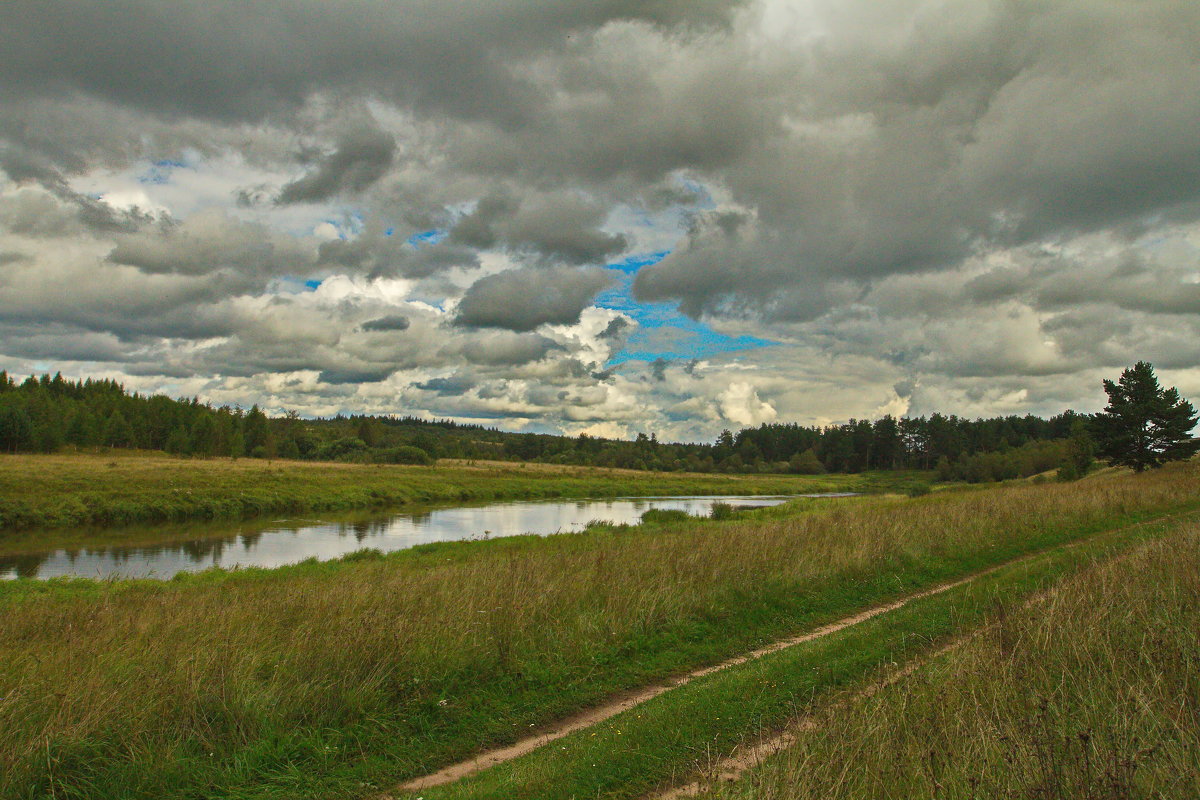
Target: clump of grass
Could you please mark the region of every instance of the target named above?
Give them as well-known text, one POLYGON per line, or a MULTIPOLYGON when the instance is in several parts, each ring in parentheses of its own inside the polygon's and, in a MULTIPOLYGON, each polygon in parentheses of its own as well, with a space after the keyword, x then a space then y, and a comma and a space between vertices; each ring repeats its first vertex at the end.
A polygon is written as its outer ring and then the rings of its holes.
POLYGON ((1200 532, 1193 525, 1189 534, 1153 543, 1138 553, 1071 580, 1044 601, 1004 614, 980 636, 877 695, 834 705, 813 730, 801 733, 796 745, 735 786, 717 790, 710 797, 791 800, 838 798, 1077 798, 1081 800, 1153 797, 1186 800, 1200 796, 1200 639, 1200 532))
POLYGON ((920 503, 877 497, 808 507, 793 517, 730 521, 716 530, 705 524, 594 530, 581 534, 441 544, 380 558, 193 576, 167 582, 18 581, 0 590, 0 797, 86 796, 105 797, 218 796, 352 794, 360 782, 414 776, 626 688, 722 657, 921 586, 1146 515, 1196 504, 1194 466, 1183 466, 1146 475, 966 492, 941 492, 920 503))

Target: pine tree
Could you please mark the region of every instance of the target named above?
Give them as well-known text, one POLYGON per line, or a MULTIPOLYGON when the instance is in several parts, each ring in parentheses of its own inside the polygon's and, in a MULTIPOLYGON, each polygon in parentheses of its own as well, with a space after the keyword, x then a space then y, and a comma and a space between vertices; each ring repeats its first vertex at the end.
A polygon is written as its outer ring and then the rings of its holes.
POLYGON ((29 449, 32 445, 33 425, 30 417, 25 409, 11 404, 0 406, 0 451, 15 452, 29 449))
POLYGON ((1096 420, 1096 436, 1099 454, 1115 464, 1131 467, 1139 473, 1149 467, 1158 467, 1168 461, 1186 459, 1196 452, 1198 444, 1189 434, 1198 421, 1196 411, 1189 402, 1180 398, 1176 388, 1162 389, 1149 362, 1138 362, 1134 367, 1124 370, 1118 382, 1104 380, 1103 385, 1110 402, 1096 420))
POLYGON ((133 442, 133 429, 119 410, 114 410, 109 418, 105 422, 102 435, 103 445, 111 447, 130 447, 133 442))

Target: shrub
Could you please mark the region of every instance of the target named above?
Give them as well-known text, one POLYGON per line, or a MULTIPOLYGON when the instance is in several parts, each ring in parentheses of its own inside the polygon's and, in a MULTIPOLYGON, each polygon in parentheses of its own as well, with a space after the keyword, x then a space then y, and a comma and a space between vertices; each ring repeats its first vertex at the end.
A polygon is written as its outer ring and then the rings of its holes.
POLYGON ((641 514, 641 523, 659 524, 679 522, 683 522, 692 518, 686 511, 678 509, 651 509, 641 514))
POLYGON ((435 461, 426 451, 414 446, 400 446, 396 447, 378 450, 373 455, 373 460, 378 463, 421 465, 432 465, 435 461))
POLYGON ((917 483, 909 486, 906 492, 909 497, 920 497, 930 494, 932 490, 930 485, 927 483, 917 483))
POLYGON ((722 502, 715 502, 711 508, 710 515, 711 519, 716 520, 726 520, 731 519, 734 515, 734 508, 730 504, 722 502))
POLYGON ((323 445, 317 452, 317 459, 322 460, 349 460, 355 456, 361 455, 368 449, 366 443, 356 437, 344 437, 323 445))

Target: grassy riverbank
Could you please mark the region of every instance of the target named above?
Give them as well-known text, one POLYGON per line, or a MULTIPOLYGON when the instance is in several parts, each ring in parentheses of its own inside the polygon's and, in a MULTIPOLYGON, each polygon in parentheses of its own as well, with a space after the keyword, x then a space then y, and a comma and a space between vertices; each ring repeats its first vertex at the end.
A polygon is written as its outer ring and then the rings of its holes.
POLYGON ((775 511, 760 518, 593 531, 575 535, 433 545, 398 554, 264 571, 202 574, 168 582, 21 581, 0 591, 0 715, 0 797, 363 797, 398 780, 419 775, 618 692, 724 657, 946 579, 1153 515, 1197 507, 1195 466, 1183 465, 1151 474, 1113 476, 1084 482, 943 493, 915 499, 866 498, 845 504, 814 504, 790 517, 775 511))
POLYGON ((493 462, 449 462, 433 467, 281 461, 175 458, 159 454, 112 453, 108 454, 48 455, 0 455, 0 529, 124 524, 187 519, 235 519, 265 514, 296 514, 436 503, 562 497, 601 497, 628 494, 774 494, 833 491, 856 491, 903 485, 920 479, 912 473, 816 476, 734 475, 653 472, 493 462))

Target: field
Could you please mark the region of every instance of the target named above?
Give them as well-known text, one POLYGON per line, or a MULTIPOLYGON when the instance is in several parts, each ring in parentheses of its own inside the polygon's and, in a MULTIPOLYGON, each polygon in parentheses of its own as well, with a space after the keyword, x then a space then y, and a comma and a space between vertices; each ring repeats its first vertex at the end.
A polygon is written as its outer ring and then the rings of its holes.
POLYGON ((172 520, 239 519, 258 515, 339 511, 449 502, 562 497, 604 497, 625 494, 776 494, 831 491, 856 491, 907 484, 920 479, 912 473, 879 473, 856 476, 715 475, 688 473, 666 473, 494 462, 445 462, 435 467, 215 459, 193 459, 115 451, 108 454, 39 455, 0 455, 0 529, 124 524, 172 520))
MULTIPOLYGON (((417 796, 400 785, 629 692, 887 603, 909 602, 835 632, 702 677, 509 762, 419 794, 432 797, 641 797, 697 778, 741 746, 814 714, 834 718, 842 706, 869 709, 860 687, 880 682, 879 670, 923 662, 945 644, 985 633, 914 672, 975 670, 954 707, 968 709, 994 666, 976 652, 1007 630, 1025 647, 1024 627, 1040 624, 1036 611, 1105 574, 1137 576, 1109 602, 1114 577, 1086 597, 1095 613, 1120 617, 1134 593, 1165 627, 1160 645, 1128 638, 1138 625, 1116 626, 1110 645, 1097 646, 1084 629, 1105 630, 1095 619, 1072 628, 1058 665, 1079 672, 1121 652, 1180 653, 1171 680, 1152 684, 1152 671, 1131 670, 1128 703, 1107 706, 1119 684, 1095 690, 1091 712, 1123 726, 1143 695, 1166 697, 1127 722, 1142 737, 1157 736, 1171 724, 1191 732, 1161 769, 1195 756, 1197 630, 1183 610, 1200 602, 1184 557, 1177 570, 1162 553, 1193 553, 1199 504, 1197 467, 1189 463, 1142 475, 1111 474, 1071 484, 1018 485, 924 496, 802 502, 720 521, 678 521, 633 528, 594 528, 582 534, 429 545, 384 557, 369 555, 267 571, 210 572, 166 582, 15 581, 0 589, 0 797, 367 798, 417 796), (1160 568, 1104 567, 1113 558, 1159 559, 1160 568)), ((870 702, 897 704, 869 732, 906 746, 894 765, 915 788, 926 764, 915 732, 905 745, 904 697, 883 691, 870 702)), ((828 750, 844 770, 877 742, 846 726, 841 750, 828 750)), ((949 749, 956 717, 929 718, 923 737, 949 749)), ((987 751, 987 718, 963 716, 980 734, 962 745, 963 753, 987 751)), ((1073 776, 1077 753, 1066 746, 1045 756, 1052 768, 1073 776)), ((993 686, 995 703, 983 710, 1003 719, 1017 691, 993 686)), ((928 679, 928 708, 948 689, 945 677, 928 679)), ((837 776, 831 774, 807 796, 834 796, 837 776)), ((1019 667, 1032 689, 1055 673, 1019 667)), ((866 785, 842 796, 878 797, 866 785)), ((785 777, 771 796, 793 796, 785 777)), ((758 797, 758 783, 733 786, 758 797)), ((776 759, 810 757, 789 748, 776 759)), ((1023 652, 1010 641, 1000 658, 1023 652)))

